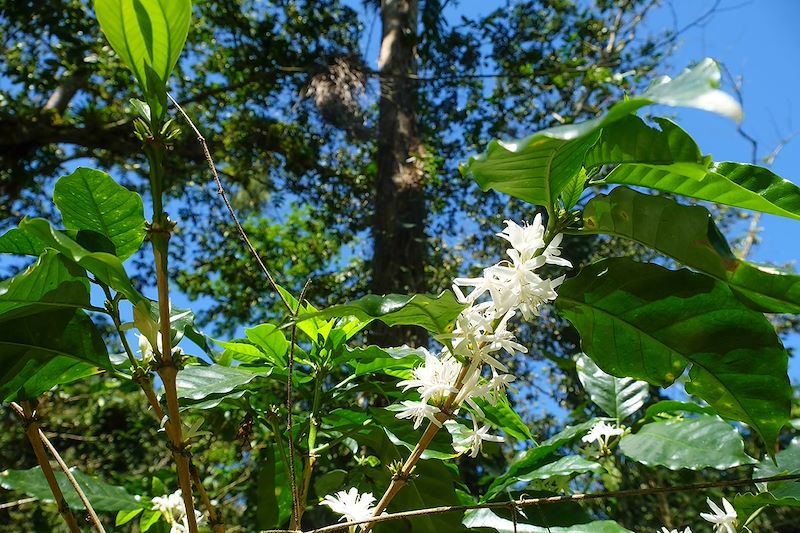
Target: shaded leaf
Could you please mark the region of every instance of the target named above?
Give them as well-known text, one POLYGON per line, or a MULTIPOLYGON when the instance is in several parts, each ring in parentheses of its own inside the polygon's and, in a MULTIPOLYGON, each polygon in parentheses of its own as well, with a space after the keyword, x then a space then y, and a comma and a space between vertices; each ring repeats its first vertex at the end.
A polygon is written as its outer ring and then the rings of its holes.
POLYGON ((569 455, 558 459, 550 463, 545 464, 524 474, 517 477, 517 482, 529 482, 535 480, 543 480, 555 477, 565 477, 590 472, 599 474, 606 470, 599 463, 587 460, 581 456, 573 455, 569 455))
POLYGON ((637 381, 630 378, 618 378, 605 373, 588 357, 584 354, 580 354, 576 361, 576 367, 579 379, 589 395, 592 401, 618 422, 622 421, 640 409, 648 397, 648 383, 641 381, 637 381))
POLYGON ((0 322, 43 312, 63 309, 72 310, 89 306, 89 283, 84 270, 65 259, 55 250, 46 250, 38 259, 35 264, 13 277, 0 282, 0 322))
POLYGON ((114 244, 115 254, 124 261, 140 248, 145 236, 145 222, 142 199, 138 194, 118 184, 107 174, 101 171, 87 168, 78 168, 70 175, 61 177, 55 184, 53 200, 61 213, 66 228, 76 230, 90 230, 102 234, 114 244))
POLYGON ((54 229, 46 219, 24 219, 19 225, 20 230, 42 241, 49 247, 53 248, 91 273, 100 281, 120 292, 134 304, 147 300, 134 288, 119 258, 111 254, 100 252, 91 252, 63 233, 54 229))
POLYGON ((354 316, 363 321, 379 320, 389 326, 402 325, 413 325, 422 327, 433 333, 444 333, 460 313, 467 306, 458 302, 451 291, 444 291, 439 296, 421 295, 401 295, 393 294, 385 296, 368 295, 349 303, 330 307, 319 312, 301 315, 298 319, 299 324, 309 319, 354 316))
POLYGON ((228 367, 220 365, 190 365, 178 372, 176 380, 179 397, 194 400, 201 400, 211 395, 228 393, 238 387, 248 383, 257 377, 268 377, 271 373, 270 369, 258 369, 246 367, 228 367))
MULTIPOLYGON (((0 328, 0 401, 5 401, 11 398, 42 370, 52 360, 59 357, 66 357, 78 360, 100 368, 110 369, 111 365, 104 342, 98 330, 89 317, 81 310, 63 309, 5 321, 0 328)), ((35 383, 31 385, 34 390, 44 385, 35 383)), ((39 376, 48 382, 52 376, 39 376)))
MULTIPOLYGON (((84 474, 74 468, 70 470, 95 510, 111 512, 141 509, 144 505, 122 487, 108 484, 102 481, 84 474)), ((4 489, 18 491, 44 501, 53 502, 52 493, 39 466, 26 470, 6 470, 0 473, 0 484, 4 489)), ((59 486, 69 507, 77 510, 85 508, 73 487, 62 472, 58 471, 54 473, 59 486)))
POLYGON ((562 431, 546 440, 539 445, 531 448, 512 461, 505 473, 495 478, 488 489, 486 494, 481 501, 485 502, 491 500, 506 488, 515 484, 520 477, 552 461, 551 456, 561 448, 588 431, 597 423, 598 419, 591 419, 585 422, 572 426, 568 426, 562 431))
POLYGON ((664 413, 687 412, 712 415, 716 414, 713 409, 690 402, 683 402, 675 400, 664 400, 652 405, 647 408, 644 418, 651 419, 659 415, 664 413))
POLYGON ((578 276, 567 281, 561 287, 555 304, 580 333, 582 350, 604 371, 615 376, 641 379, 655 385, 668 386, 682 374, 690 361, 692 365, 686 390, 704 399, 722 416, 742 421, 754 428, 769 447, 774 442, 778 432, 788 418, 791 394, 787 373, 787 355, 771 324, 763 315, 747 308, 733 295, 727 286, 706 276, 685 270, 671 271, 656 265, 637 263, 628 259, 619 258, 600 261, 584 269, 578 276))
POLYGON ((587 233, 602 233, 631 239, 672 258, 687 266, 725 282, 748 302, 763 312, 782 313, 800 313, 800 276, 757 265, 738 259, 730 249, 727 242, 715 224, 710 213, 703 207, 682 205, 668 198, 643 194, 625 187, 617 187, 609 194, 595 197, 587 205, 583 213, 584 229, 587 233))

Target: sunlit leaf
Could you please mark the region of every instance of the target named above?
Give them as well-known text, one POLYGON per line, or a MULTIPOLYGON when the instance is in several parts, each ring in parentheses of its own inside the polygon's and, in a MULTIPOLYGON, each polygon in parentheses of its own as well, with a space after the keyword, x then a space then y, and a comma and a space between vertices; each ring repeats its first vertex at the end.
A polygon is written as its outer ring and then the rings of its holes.
POLYGON ((788 419, 791 395, 787 374, 788 356, 769 321, 761 314, 748 308, 737 299, 726 285, 707 276, 686 270, 672 271, 653 264, 636 263, 628 259, 618 258, 600 261, 584 269, 578 276, 567 281, 560 287, 556 305, 580 333, 582 350, 605 372, 620 377, 631 377, 664 387, 672 384, 692 362, 686 389, 709 403, 721 416, 744 422, 753 428, 769 447, 774 442, 780 429, 788 419))
POLYGON ((638 381, 628 378, 618 378, 603 372, 587 355, 581 354, 576 361, 576 367, 579 379, 583 385, 592 401, 610 416, 620 422, 636 412, 643 406, 648 396, 648 386, 646 382, 638 381))
POLYGON ((363 321, 379 320, 389 326, 402 325, 412 325, 422 327, 433 333, 444 333, 466 305, 458 302, 451 291, 444 291, 439 296, 420 295, 399 295, 393 294, 385 296, 369 295, 345 304, 333 306, 316 313, 302 315, 297 319, 300 323, 309 319, 354 316, 363 321))
POLYGON ((266 377, 270 375, 270 368, 256 369, 248 367, 228 367, 220 365, 188 365, 178 373, 176 379, 179 397, 194 400, 200 400, 211 395, 227 393, 250 382, 257 377, 266 377))
POLYGON ((525 524, 522 517, 517 522, 499 517, 491 509, 477 509, 466 513, 462 524, 468 528, 488 528, 499 533, 619 533, 634 533, 613 521, 598 521, 564 527, 554 526, 550 527, 525 524))
POLYGON ((105 236, 114 244, 115 254, 124 261, 140 248, 145 236, 145 223, 142 199, 138 194, 118 184, 107 174, 101 171, 88 168, 78 168, 71 174, 60 178, 55 184, 53 199, 61 214, 66 228, 76 230, 92 230, 105 236))
POLYGON ((754 463, 753 459, 744 453, 744 445, 741 435, 730 425, 717 417, 701 414, 698 418, 684 419, 673 419, 645 424, 637 433, 625 435, 620 442, 620 449, 628 457, 646 465, 661 465, 673 470, 683 469, 698 470, 706 468, 721 470, 754 463))
POLYGON ((755 308, 765 312, 780 313, 800 313, 800 276, 773 268, 760 266, 738 259, 730 249, 727 242, 716 226, 710 213, 704 207, 682 205, 669 198, 642 194, 626 187, 617 187, 610 194, 597 196, 588 203, 583 213, 584 229, 588 233, 601 233, 628 238, 654 249, 689 267, 725 282, 755 308))

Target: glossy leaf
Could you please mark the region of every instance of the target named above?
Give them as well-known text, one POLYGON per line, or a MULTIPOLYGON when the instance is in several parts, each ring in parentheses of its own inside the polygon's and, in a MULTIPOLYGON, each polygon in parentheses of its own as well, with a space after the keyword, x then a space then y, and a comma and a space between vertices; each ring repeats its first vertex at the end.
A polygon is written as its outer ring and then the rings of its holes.
POLYGON ((693 363, 685 389, 708 402, 721 416, 744 422, 754 428, 769 447, 774 442, 780 429, 788 419, 791 391, 787 375, 787 355, 771 324, 763 315, 747 308, 735 297, 727 286, 709 277, 686 270, 672 271, 653 264, 636 263, 628 259, 618 258, 600 261, 586 268, 576 277, 565 282, 560 288, 556 305, 580 333, 582 350, 605 372, 620 377, 631 377, 664 387, 673 383, 684 371, 688 364, 693 363))
POLYGON ((730 249, 726 240, 716 226, 710 213, 704 207, 682 205, 669 198, 642 194, 626 187, 617 187, 610 194, 597 196, 588 203, 583 214, 584 230, 588 233, 599 233, 618 236, 636 241, 676 260, 682 264, 725 282, 754 307, 764 312, 779 313, 800 313, 800 276, 768 267, 760 266, 738 259, 730 249))
MULTIPOLYGON (((537 205, 549 205, 579 172, 587 155, 599 136, 599 130, 629 116, 642 107, 652 104, 700 108, 741 120, 741 110, 737 102, 730 96, 718 90, 720 75, 719 67, 712 59, 707 59, 673 79, 666 77, 658 78, 641 96, 626 99, 613 105, 604 116, 581 123, 553 127, 516 141, 492 141, 483 154, 471 158, 462 168, 462 173, 474 179, 484 190, 493 189, 537 205)), ((597 160, 592 158, 592 164, 597 164, 597 160)))
POLYGON ((103 369, 91 364, 68 357, 56 356, 41 367, 27 380, 17 393, 20 397, 34 398, 56 386, 71 383, 101 373, 103 369))
POLYGON ((619 165, 604 179, 603 183, 640 186, 735 207, 777 215, 800 220, 800 187, 762 167, 732 162, 722 162, 711 165, 706 171, 694 165, 676 164, 671 165, 629 164, 619 165))
POLYGON ((495 478, 488 489, 486 494, 481 501, 489 501, 505 489, 517 482, 519 478, 552 461, 552 455, 560 449, 591 429, 597 423, 597 419, 591 419, 585 422, 572 426, 568 426, 562 431, 546 440, 538 446, 530 448, 518 458, 511 462, 506 473, 495 478))
POLYGON ((0 401, 5 401, 11 398, 42 370, 50 361, 58 357, 67 357, 81 361, 99 368, 111 369, 105 344, 97 328, 82 310, 62 309, 4 321, 0 329, 0 401))
POLYGON ((691 413, 706 414, 712 415, 716 414, 713 409, 690 402, 683 402, 675 400, 663 400, 648 407, 643 418, 652 419, 665 413, 687 412, 691 413))
POLYGON ((114 244, 115 254, 124 261, 140 248, 145 236, 145 220, 142 199, 138 194, 118 184, 107 174, 101 171, 88 168, 78 168, 72 174, 62 177, 56 182, 53 195, 54 202, 60 211, 66 228, 76 230, 92 230, 105 236, 114 244))
POLYGON ((589 150, 584 161, 585 167, 592 169, 608 164, 637 163, 646 163, 663 165, 681 162, 696 164, 707 169, 709 162, 702 155, 697 145, 691 136, 670 120, 660 117, 652 118, 658 128, 652 126, 636 115, 630 115, 604 127, 598 142, 589 150))
POLYGON ((139 83, 147 91, 148 81, 144 65, 150 65, 161 81, 166 82, 179 57, 188 33, 191 13, 191 0, 95 0, 94 4, 96 15, 102 30, 118 55, 134 73, 139 83))
MULTIPOLYGON (((71 471, 95 510, 109 512, 133 510, 143 507, 143 502, 139 501, 122 487, 111 485, 83 473, 73 468, 71 471)), ((44 501, 53 502, 53 495, 41 470, 38 466, 28 470, 6 470, 0 473, 0 484, 4 489, 18 491, 44 501)), ((62 472, 58 471, 55 474, 59 486, 69 507, 76 510, 80 510, 84 507, 73 487, 62 472)))
POLYGON ((252 328, 245 329, 245 334, 248 339, 260 348, 266 359, 276 366, 283 368, 287 367, 288 359, 287 355, 289 348, 289 344, 284 333, 273 324, 262 324, 252 328))
POLYGON ((491 425, 501 430, 507 435, 519 441, 529 441, 533 439, 528 426, 517 413, 510 404, 507 396, 502 396, 497 399, 496 405, 491 405, 487 400, 477 399, 476 403, 480 406, 484 413, 486 421, 491 425))
POLYGON ((598 521, 564 527, 553 526, 549 527, 532 525, 521 523, 524 519, 520 519, 516 524, 511 520, 499 517, 491 509, 477 509, 466 513, 462 524, 468 528, 487 528, 500 533, 615 533, 634 533, 613 521, 598 521))
POLYGON ((220 365, 189 365, 179 372, 176 379, 179 397, 194 400, 201 400, 211 395, 228 393, 258 377, 266 377, 270 375, 270 369, 257 369, 242 367, 228 367, 220 365))
POLYGON ((399 295, 393 294, 385 296, 368 295, 352 302, 345 304, 333 306, 316 313, 301 315, 298 319, 299 324, 308 319, 354 316, 363 321, 379 320, 389 326, 402 325, 413 325, 422 327, 433 333, 444 333, 460 313, 467 306, 458 302, 451 291, 444 291, 439 296, 421 295, 399 295))
POLYGON ((19 225, 20 230, 44 242, 47 247, 53 248, 91 273, 100 281, 120 292, 134 304, 146 300, 133 286, 119 258, 109 253, 90 251, 62 232, 55 230, 46 219, 24 219, 19 225))
POLYGON ((32 255, 37 256, 42 254, 45 248, 45 244, 38 239, 16 228, 12 228, 0 237, 0 253, 4 253, 22 255, 32 255))
POLYGON ((649 395, 647 383, 629 378, 618 378, 604 372, 586 355, 580 354, 576 361, 576 367, 579 379, 583 385, 591 400, 610 416, 620 422, 624 420, 641 408, 649 395))
POLYGON ((706 415, 690 419, 674 419, 645 424, 637 433, 625 435, 620 442, 620 449, 626 456, 643 464, 664 466, 672 470, 683 469, 698 470, 706 468, 721 470, 754 463, 753 459, 744 453, 744 444, 741 436, 731 425, 717 417, 706 415))
MULTIPOLYGON (((754 478, 768 477, 787 474, 800 474, 800 437, 795 437, 786 448, 775 454, 775 462, 767 458, 758 463, 753 473, 754 478)), ((775 505, 783 505, 800 506, 800 481, 788 481, 772 482, 765 485, 771 496, 764 496, 760 499, 772 498, 779 500, 775 505)))
POLYGON ((598 463, 576 455, 571 455, 560 458, 517 477, 517 482, 528 482, 536 480, 544 480, 556 477, 569 477, 577 474, 590 473, 588 472, 600 474, 606 470, 598 463))
POLYGON ((0 322, 43 312, 64 309, 72 310, 89 306, 89 283, 83 270, 53 250, 46 250, 31 267, 11 278, 0 282, 0 322))

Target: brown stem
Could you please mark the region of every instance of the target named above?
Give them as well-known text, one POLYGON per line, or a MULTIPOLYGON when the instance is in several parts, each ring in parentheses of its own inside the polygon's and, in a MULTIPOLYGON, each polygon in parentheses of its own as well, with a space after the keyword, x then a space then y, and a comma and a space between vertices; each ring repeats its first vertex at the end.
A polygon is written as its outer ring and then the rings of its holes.
MULTIPOLYGON (((507 509, 513 512, 522 508, 571 502, 601 500, 616 498, 634 497, 653 494, 680 493, 701 491, 714 488, 739 487, 761 483, 796 480, 800 479, 800 474, 793 474, 759 478, 721 481, 701 483, 692 485, 657 487, 642 489, 632 489, 600 493, 578 494, 537 498, 522 498, 518 500, 469 505, 435 507, 387 514, 360 521, 345 522, 311 530, 305 533, 330 533, 343 530, 369 522, 373 523, 386 522, 422 516, 428 516, 469 511, 479 509, 507 509)), ((262 530, 261 533, 297 533, 291 530, 262 530)))
MULTIPOLYGON (((293 502, 292 518, 290 527, 299 528, 305 508, 309 482, 314 462, 313 450, 315 438, 311 436, 316 434, 314 415, 314 409, 318 403, 317 398, 320 392, 321 383, 316 383, 314 405, 309 426, 309 446, 308 455, 303 473, 303 482, 302 497, 298 492, 295 468, 295 457, 292 408, 293 404, 293 379, 294 357, 296 341, 297 323, 296 318, 301 309, 310 281, 307 280, 301 292, 297 304, 297 308, 292 311, 292 319, 291 338, 288 361, 287 384, 287 426, 289 453, 290 484, 293 502)), ((317 376, 322 370, 317 368, 317 376)))
MULTIPOLYGON (((378 517, 384 511, 395 496, 406 484, 415 466, 442 426, 430 422, 411 454, 400 469, 393 477, 392 481, 373 512, 373 517, 378 517)), ((440 412, 436 415, 438 420, 442 424, 449 419, 452 406, 470 367, 470 362, 464 362, 455 383, 456 392, 451 392, 444 404, 440 412)), ((363 533, 368 533, 373 524, 369 523, 364 526, 363 533)))
POLYGON ((199 474, 193 462, 189 461, 190 472, 195 485, 197 487, 201 500, 208 511, 209 521, 215 533, 225 533, 225 527, 218 514, 215 506, 211 502, 199 476, 199 474))
POLYGON ((40 429, 38 429, 39 437, 56 461, 63 472, 78 495, 89 515, 96 529, 101 533, 105 533, 105 530, 90 502, 72 473, 55 448, 49 440, 40 429))
POLYGON ((27 402, 23 402, 24 408, 15 402, 11 402, 10 406, 17 414, 25 426, 25 433, 33 449, 39 464, 54 497, 55 502, 60 513, 65 522, 72 533, 80 533, 80 529, 76 520, 65 500, 60 488, 58 484, 43 445, 40 435, 39 426, 34 417, 30 404, 27 402))

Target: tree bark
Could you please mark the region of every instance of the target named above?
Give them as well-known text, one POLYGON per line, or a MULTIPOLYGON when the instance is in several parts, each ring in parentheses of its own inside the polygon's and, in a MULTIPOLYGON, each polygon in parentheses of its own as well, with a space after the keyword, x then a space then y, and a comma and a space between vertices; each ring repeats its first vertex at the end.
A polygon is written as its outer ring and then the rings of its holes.
MULTIPOLYGON (((418 6, 417 0, 381 0, 382 40, 378 65, 381 73, 377 154, 377 176, 375 190, 373 229, 374 249, 372 261, 372 292, 376 294, 426 292, 425 268, 428 242, 425 231, 427 214, 422 166, 423 149, 418 135, 417 118, 417 87, 413 76, 416 72, 416 54, 418 6)), ((428 340, 427 333, 421 328, 403 327, 387 328, 381 325, 372 330, 371 341, 385 346, 406 344, 425 346, 428 340)))

